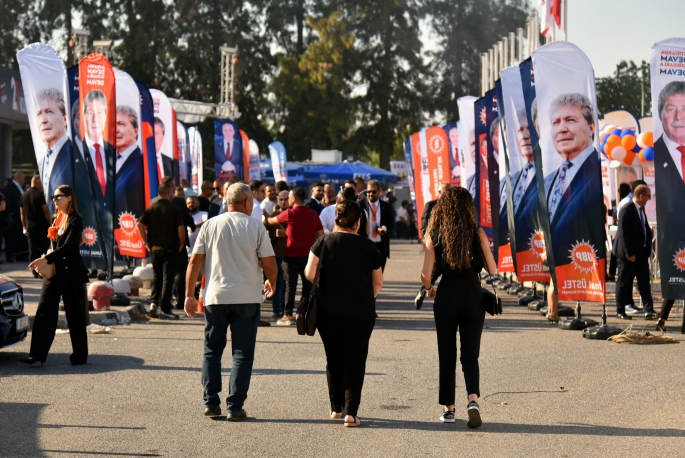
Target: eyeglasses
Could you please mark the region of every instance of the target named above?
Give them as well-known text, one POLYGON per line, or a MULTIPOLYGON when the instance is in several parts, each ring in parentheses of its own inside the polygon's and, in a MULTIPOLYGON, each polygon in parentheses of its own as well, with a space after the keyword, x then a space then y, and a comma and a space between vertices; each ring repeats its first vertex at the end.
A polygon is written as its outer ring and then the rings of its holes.
POLYGON ((52 197, 51 195, 51 200, 55 201, 58 200, 63 197, 67 197, 64 195, 53 195, 52 197))
POLYGON ((221 187, 213 187, 213 190, 217 191, 221 189, 221 187))
POLYGON ((375 190, 367 190, 366 193, 369 194, 376 194, 379 192, 375 190))

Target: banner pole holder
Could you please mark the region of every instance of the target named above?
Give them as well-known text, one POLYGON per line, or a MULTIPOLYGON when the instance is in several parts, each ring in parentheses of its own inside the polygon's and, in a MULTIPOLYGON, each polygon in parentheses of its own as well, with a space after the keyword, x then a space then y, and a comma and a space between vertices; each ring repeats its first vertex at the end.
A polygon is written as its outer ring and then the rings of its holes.
POLYGON ((606 305, 604 302, 603 306, 602 321, 602 325, 585 328, 582 333, 583 337, 589 339, 606 340, 610 337, 621 333, 623 330, 617 327, 607 325, 607 318, 606 305))
POLYGON ((581 310, 580 301, 577 301, 575 309, 575 317, 571 319, 572 318, 567 318, 559 322, 558 327, 563 330, 582 330, 586 328, 599 325, 595 320, 582 318, 581 315, 581 310))

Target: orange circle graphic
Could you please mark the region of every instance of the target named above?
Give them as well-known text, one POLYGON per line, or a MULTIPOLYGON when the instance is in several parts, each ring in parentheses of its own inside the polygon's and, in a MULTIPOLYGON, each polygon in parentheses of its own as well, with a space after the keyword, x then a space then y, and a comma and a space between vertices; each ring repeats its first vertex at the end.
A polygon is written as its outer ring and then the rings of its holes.
POLYGON ((96 231, 92 228, 88 227, 83 231, 83 235, 84 243, 89 246, 90 246, 94 245, 97 239, 96 231))
POLYGON ((530 247, 533 254, 539 258, 541 258, 545 252, 545 244, 543 232, 537 231, 532 236, 530 240, 530 247))
POLYGON ((586 242, 581 242, 572 247, 571 254, 571 258, 574 265, 577 269, 586 272, 591 272, 595 268, 596 258, 595 251, 591 245, 586 242))
POLYGON ((126 235, 130 236, 136 233, 137 229, 137 224, 135 216, 130 213, 126 212, 119 215, 119 225, 122 230, 126 235))
POLYGON ((674 257, 674 263, 677 268, 681 271, 685 271, 685 249, 682 249, 677 252, 676 253, 674 257))

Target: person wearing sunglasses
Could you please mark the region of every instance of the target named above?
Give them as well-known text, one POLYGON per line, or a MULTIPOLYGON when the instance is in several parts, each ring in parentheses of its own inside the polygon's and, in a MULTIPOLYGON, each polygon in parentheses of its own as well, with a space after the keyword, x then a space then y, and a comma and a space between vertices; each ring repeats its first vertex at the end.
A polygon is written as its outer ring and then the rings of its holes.
POLYGON ((51 198, 55 206, 55 212, 52 225, 48 230, 48 237, 51 241, 51 251, 29 264, 30 270, 39 271, 47 264, 54 264, 56 273, 50 278, 44 278, 33 328, 29 357, 20 361, 27 364, 45 363, 54 338, 57 325, 60 299, 63 300, 72 346, 72 353, 70 359, 72 365, 81 365, 87 363, 88 351, 84 305, 86 300, 84 284, 88 282, 88 276, 79 251, 79 247, 83 241, 82 236, 84 228, 83 217, 78 213, 75 193, 69 185, 61 185, 56 188, 55 193, 51 198))

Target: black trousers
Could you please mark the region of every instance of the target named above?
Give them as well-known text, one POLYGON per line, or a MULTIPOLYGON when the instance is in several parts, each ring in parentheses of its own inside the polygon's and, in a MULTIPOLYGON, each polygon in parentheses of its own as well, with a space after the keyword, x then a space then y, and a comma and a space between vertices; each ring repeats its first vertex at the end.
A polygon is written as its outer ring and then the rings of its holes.
POLYGON ((153 250, 151 254, 153 273, 154 273, 151 298, 151 302, 161 307, 162 311, 166 313, 171 312, 171 300, 174 282, 174 278, 177 272, 177 268, 179 256, 179 252, 175 250, 153 250))
POLYGON ((374 243, 376 247, 379 251, 381 253, 382 263, 381 267, 383 273, 386 264, 387 258, 387 253, 385 253, 385 249, 383 243, 381 242, 374 242, 374 243))
POLYGON ((175 281, 176 295, 177 299, 176 308, 184 309, 184 306, 186 283, 186 275, 187 269, 189 262, 188 257, 187 246, 179 254, 177 272, 175 276, 175 281))
POLYGON ((49 240, 47 237, 47 228, 43 234, 29 232, 28 237, 29 258, 29 262, 41 257, 42 255, 46 253, 49 247, 49 240))
POLYGON ((359 320, 343 317, 325 312, 319 308, 317 319, 317 327, 323 343, 327 360, 326 373, 331 407, 331 411, 341 412, 345 415, 356 416, 359 408, 365 372, 369 341, 375 324, 375 319, 365 320, 359 320))
POLYGON ((649 262, 647 256, 636 256, 635 262, 631 262, 626 259, 618 258, 617 263, 618 274, 616 284, 616 299, 617 313, 625 313, 625 306, 634 304, 632 290, 633 292, 633 280, 637 278, 638 289, 643 302, 643 306, 646 311, 653 310, 653 303, 650 284, 649 262))
POLYGON ((485 313, 482 303, 482 289, 478 278, 474 273, 473 277, 455 279, 444 276, 439 285, 433 307, 437 336, 439 363, 439 405, 455 405, 457 347, 456 342, 457 330, 459 333, 461 354, 460 359, 466 387, 467 395, 475 394, 480 397, 479 382, 479 367, 478 362, 482 330, 484 325, 485 313))
POLYGON ((282 267, 286 286, 286 299, 284 315, 288 316, 292 316, 294 311, 298 277, 302 279, 302 297, 309 296, 312 285, 310 281, 306 279, 304 272, 308 259, 307 255, 302 257, 283 257, 282 267))
POLYGON ((88 349, 86 327, 86 316, 84 312, 85 292, 83 285, 78 285, 60 290, 55 282, 51 282, 48 286, 44 281, 41 292, 32 332, 30 356, 39 361, 45 362, 49 351, 54 339, 57 326, 60 297, 63 301, 72 345, 72 352, 70 359, 72 363, 86 363, 88 354, 88 349))

